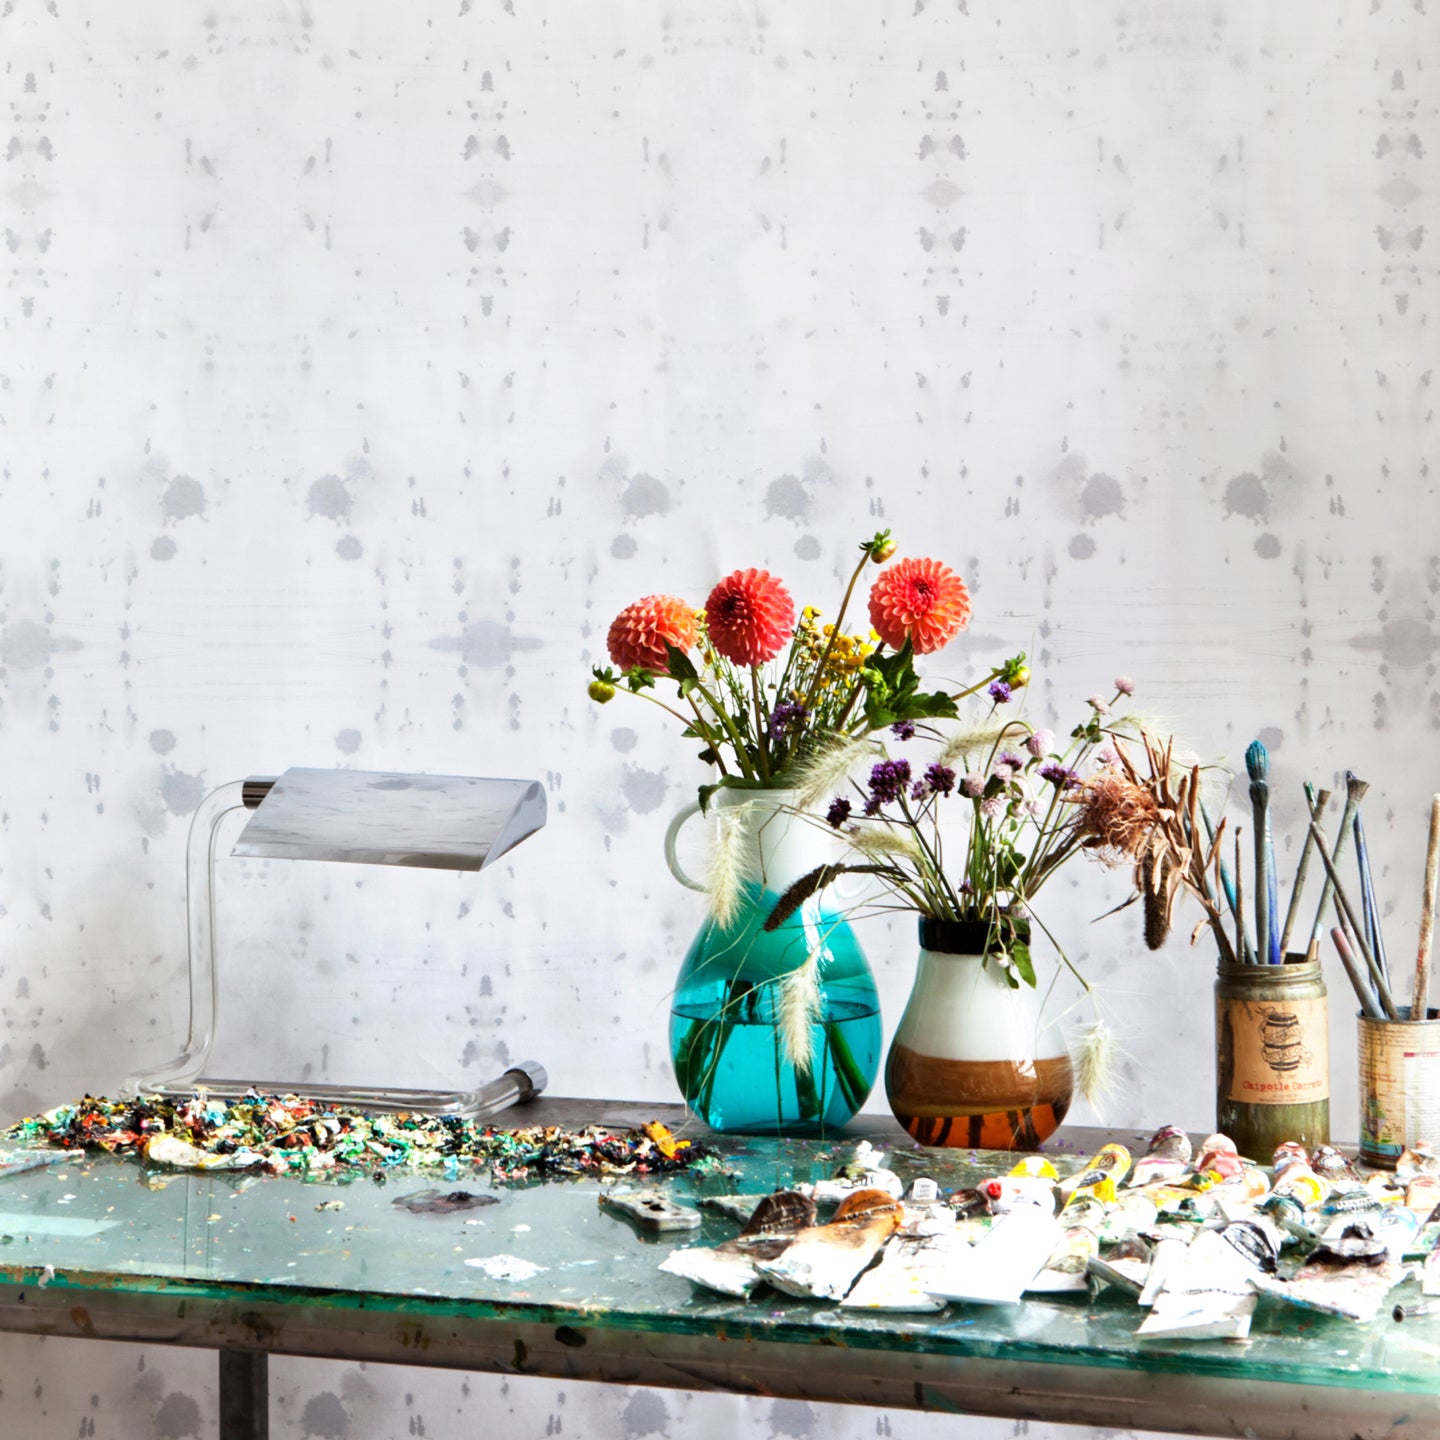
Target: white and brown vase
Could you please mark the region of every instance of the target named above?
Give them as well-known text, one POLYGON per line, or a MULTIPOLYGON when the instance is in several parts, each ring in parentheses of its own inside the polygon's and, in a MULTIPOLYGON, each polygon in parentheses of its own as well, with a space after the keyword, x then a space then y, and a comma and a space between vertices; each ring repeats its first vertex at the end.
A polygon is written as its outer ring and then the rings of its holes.
POLYGON ((1000 961, 1004 942, 987 922, 950 921, 921 917, 919 958, 914 986, 890 1049, 886 1067, 887 1098, 895 1117, 921 1145, 1023 1150, 1034 1149, 1060 1126, 1071 1103, 1074 1081, 1071 1061, 1057 1025, 1043 1021, 1037 991, 1024 983, 1012 990, 1000 961))

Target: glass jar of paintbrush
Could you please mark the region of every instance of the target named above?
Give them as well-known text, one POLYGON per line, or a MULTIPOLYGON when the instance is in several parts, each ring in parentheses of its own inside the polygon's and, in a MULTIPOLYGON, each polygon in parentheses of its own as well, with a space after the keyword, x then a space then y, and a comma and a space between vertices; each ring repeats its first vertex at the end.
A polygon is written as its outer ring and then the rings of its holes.
POLYGON ((1282 965, 1220 962, 1214 987, 1216 1048, 1216 1130, 1233 1138, 1240 1153, 1267 1164, 1279 1144, 1297 1140, 1310 1149, 1329 1140, 1328 1002, 1321 964, 1303 952, 1287 954, 1282 965))
MULTIPOLYGON (((1222 933, 1216 987, 1216 1129, 1232 1138, 1242 1153, 1266 1163, 1280 1143, 1296 1140, 1310 1148, 1329 1141, 1328 998, 1319 955, 1319 943, 1328 890, 1308 932, 1298 932, 1300 906, 1314 841, 1307 829, 1283 922, 1279 910, 1279 887, 1270 816, 1269 755, 1258 739, 1246 751, 1252 826, 1253 930, 1248 922, 1244 891, 1245 850, 1241 825, 1234 830, 1233 872, 1216 847, 1215 882, 1233 923, 1233 940, 1222 933)), ((1322 815, 1331 795, 1305 784, 1305 797, 1312 823, 1322 815)))

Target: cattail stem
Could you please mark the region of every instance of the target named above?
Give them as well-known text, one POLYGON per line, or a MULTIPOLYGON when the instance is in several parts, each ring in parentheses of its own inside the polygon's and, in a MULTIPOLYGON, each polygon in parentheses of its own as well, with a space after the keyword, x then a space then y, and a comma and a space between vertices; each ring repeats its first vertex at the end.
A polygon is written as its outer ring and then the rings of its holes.
POLYGON ((1422 1020, 1428 1018, 1428 995, 1429 973, 1437 884, 1437 876, 1440 872, 1440 793, 1432 796, 1432 803, 1422 906, 1411 1012, 1411 1019, 1422 1020))
MULTIPOLYGON (((1282 955, 1288 953, 1289 943, 1298 913, 1313 846, 1313 838, 1307 828, 1297 869, 1280 943, 1282 955)), ((1314 787, 1307 781, 1304 786, 1311 820, 1319 820, 1331 797, 1331 791, 1322 789, 1316 794, 1314 787)))

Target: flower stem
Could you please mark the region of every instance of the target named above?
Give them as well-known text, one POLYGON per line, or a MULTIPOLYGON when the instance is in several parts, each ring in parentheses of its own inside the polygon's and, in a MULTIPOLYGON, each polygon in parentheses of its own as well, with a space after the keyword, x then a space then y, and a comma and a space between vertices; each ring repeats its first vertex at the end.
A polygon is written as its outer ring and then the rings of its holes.
POLYGON ((753 702, 756 721, 756 758, 762 783, 768 784, 770 779, 769 758, 768 754, 769 736, 763 709, 763 702, 757 666, 751 666, 750 671, 753 702))
MULTIPOLYGON (((851 575, 829 638, 814 672, 804 702, 807 710, 812 709, 821 680, 842 628, 847 609, 860 575, 871 559, 869 550, 864 550, 860 561, 851 575)), ((841 716, 837 721, 836 728, 841 729, 860 687, 858 682, 841 716)))

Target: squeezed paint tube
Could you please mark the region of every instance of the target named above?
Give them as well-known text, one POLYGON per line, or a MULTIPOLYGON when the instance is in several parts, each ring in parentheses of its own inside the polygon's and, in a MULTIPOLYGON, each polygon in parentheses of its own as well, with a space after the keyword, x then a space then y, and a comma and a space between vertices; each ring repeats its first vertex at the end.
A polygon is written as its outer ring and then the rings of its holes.
POLYGON ((807 1193, 818 1203, 843 1203, 847 1198, 866 1190, 880 1190, 898 1200, 904 1192, 904 1185, 895 1173, 884 1168, 858 1169, 851 1167, 846 1171, 830 1179, 816 1182, 812 1185, 795 1187, 803 1193, 807 1193))
POLYGON ((1266 1221, 1245 1221, 1217 1230, 1204 1230, 1197 1236, 1160 1291, 1153 1296, 1151 1312, 1136 1332, 1139 1339, 1208 1339, 1243 1338, 1248 1335, 1257 1299, 1252 1287, 1268 1268, 1274 1270, 1279 1247, 1278 1236, 1266 1221))
POLYGON ((882 1251, 879 1263, 864 1272, 841 1303, 842 1308, 908 1313, 932 1313, 944 1308, 946 1302, 931 1293, 931 1280, 943 1273, 954 1255, 969 1250, 968 1242, 953 1230, 947 1234, 908 1239, 896 1237, 882 1251))
POLYGON ((1130 1235, 1149 1231, 1158 1218, 1158 1208, 1152 1200, 1138 1192, 1126 1192, 1107 1210, 1099 1232, 1099 1237, 1103 1243, 1111 1244, 1121 1241, 1130 1235))
POLYGON ((874 1190, 849 1196, 830 1224, 802 1229, 778 1258, 758 1263, 757 1268, 767 1281, 787 1294, 801 1298, 842 1300, 857 1277, 870 1263, 901 1223, 901 1208, 894 1198, 882 1191, 874 1190))
POLYGON ((990 1304, 1018 1304, 1027 1284, 1040 1272, 1055 1249, 1062 1232, 1060 1221, 1041 1207, 1031 1204, 1018 1204, 998 1217, 988 1234, 967 1251, 955 1253, 943 1271, 932 1281, 930 1293, 941 1299, 990 1304))
POLYGON ((1115 1247, 1107 1257, 1092 1257, 1087 1266, 1087 1275, 1092 1292, 1097 1293, 1106 1285, 1113 1286, 1137 1299, 1143 1292, 1153 1264, 1153 1247, 1140 1236, 1130 1236, 1115 1247))
POLYGON ((1138 1298, 1138 1303, 1145 1308, 1152 1307, 1155 1299, 1182 1263, 1188 1246, 1188 1240, 1168 1236, 1158 1240, 1154 1247, 1150 1266, 1145 1283, 1138 1298))
POLYGON ((1084 1226, 1071 1226, 1064 1231, 1060 1242, 1049 1258, 1044 1267, 1025 1287, 1026 1293, 1060 1293, 1083 1292, 1088 1289, 1087 1274, 1088 1262, 1099 1254, 1099 1239, 1094 1231, 1084 1226))
POLYGON ((1257 1291, 1300 1308, 1337 1316, 1364 1323, 1375 1317, 1389 1291, 1405 1275, 1405 1266, 1383 1253, 1378 1263, 1364 1258, 1347 1259, 1321 1246, 1288 1282, 1268 1276, 1259 1277, 1254 1283, 1257 1291))
POLYGON ((1063 1196, 1081 1189, 1091 1189, 1103 1178, 1108 1178, 1112 1186, 1118 1186, 1131 1168, 1131 1153, 1122 1144, 1105 1144, 1088 1163, 1084 1170, 1061 1181, 1058 1188, 1063 1196))
POLYGON ((778 1258, 801 1231, 814 1221, 814 1203, 792 1191, 760 1196, 747 1214, 740 1236, 714 1247, 689 1247, 675 1250, 659 1265, 662 1271, 680 1276, 701 1287, 745 1299, 763 1281, 757 1263, 778 1258))
POLYGON ((1000 1214, 1018 1206, 1040 1208, 1053 1213, 1055 1201, 1055 1188, 1052 1181, 1036 1177, 1007 1175, 984 1181, 979 1188, 988 1200, 992 1213, 1000 1214))

